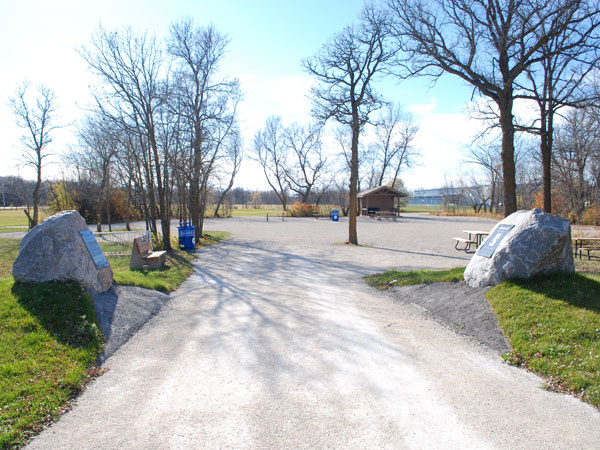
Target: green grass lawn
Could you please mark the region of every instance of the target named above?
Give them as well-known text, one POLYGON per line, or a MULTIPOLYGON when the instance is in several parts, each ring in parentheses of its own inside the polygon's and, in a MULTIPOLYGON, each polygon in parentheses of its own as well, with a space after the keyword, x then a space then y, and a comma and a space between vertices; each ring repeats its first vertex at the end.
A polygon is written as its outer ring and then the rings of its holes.
POLYGON ((453 282, 463 280, 464 267, 458 268, 443 270, 419 270, 406 272, 390 271, 380 274, 371 275, 364 278, 368 284, 379 289, 385 289, 389 287, 391 282, 395 287, 418 284, 425 284, 439 282, 453 282))
POLYGON ((27 218, 22 209, 16 210, 0 210, 0 227, 23 226, 28 226, 28 222, 27 218))
POLYGON ((283 212, 283 208, 261 208, 257 209, 253 208, 243 208, 235 208, 231 210, 231 215, 234 217, 257 216, 266 216, 267 214, 272 215, 279 215, 283 212))
POLYGON ((90 296, 76 283, 61 282, 38 284, 15 283, 11 275, 12 264, 18 252, 19 239, 0 239, 0 448, 10 448, 18 446, 62 413, 68 403, 96 372, 95 362, 102 349, 102 335, 98 328, 90 296))
MULTIPOLYGON (((196 252, 190 252, 174 250, 168 253, 165 265, 158 270, 132 270, 129 268, 130 256, 113 256, 107 257, 113 271, 114 283, 124 285, 132 285, 165 292, 170 292, 175 290, 192 272, 192 263, 196 256, 196 252)), ((202 234, 203 238, 199 240, 197 248, 200 248, 216 244, 222 240, 230 237, 230 233, 218 231, 212 231, 202 234)))
POLYGON ((0 227, 0 233, 4 233, 23 232, 27 232, 28 230, 27 228, 19 227, 0 227))
POLYGON ((402 207, 401 208, 401 212, 410 213, 426 212, 430 212, 436 209, 436 207, 435 206, 425 205, 417 205, 409 204, 402 207))
MULTIPOLYGON (((28 226, 28 221, 26 216, 23 211, 23 208, 15 210, 0 210, 0 227, 28 226)), ((39 221, 40 221, 50 216, 51 214, 43 208, 39 208, 39 213, 40 217, 39 221)))
POLYGON ((498 317, 499 322, 513 349, 511 353, 505 357, 509 363, 524 366, 546 378, 547 387, 554 390, 572 393, 596 407, 600 407, 600 276, 576 274, 535 278, 528 280, 518 280, 506 282, 492 289, 488 294, 488 299, 498 317))

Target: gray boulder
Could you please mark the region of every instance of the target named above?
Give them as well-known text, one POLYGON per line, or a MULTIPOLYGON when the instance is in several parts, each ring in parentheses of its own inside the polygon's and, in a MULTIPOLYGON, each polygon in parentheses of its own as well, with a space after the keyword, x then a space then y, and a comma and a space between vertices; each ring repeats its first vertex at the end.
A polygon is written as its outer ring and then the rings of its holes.
POLYGON ((574 273, 574 263, 571 239, 571 230, 570 223, 566 220, 538 209, 517 211, 498 223, 494 228, 488 238, 472 258, 467 267, 464 274, 465 281, 472 287, 494 286, 507 279, 514 278, 528 278, 538 275, 560 272, 569 273, 574 273))
POLYGON ((113 273, 111 268, 88 228, 84 220, 77 211, 62 211, 45 220, 30 231, 21 241, 19 253, 12 269, 13 276, 17 281, 38 283, 56 280, 74 280, 80 282, 85 288, 97 292, 103 292, 111 287, 113 279, 113 273))

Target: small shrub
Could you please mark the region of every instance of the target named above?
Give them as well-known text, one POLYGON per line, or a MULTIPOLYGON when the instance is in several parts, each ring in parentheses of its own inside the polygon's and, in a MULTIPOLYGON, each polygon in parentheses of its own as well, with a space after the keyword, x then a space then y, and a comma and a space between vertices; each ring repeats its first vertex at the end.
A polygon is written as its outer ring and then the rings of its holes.
POLYGON ((573 211, 569 212, 569 213, 567 218, 571 224, 576 224, 578 220, 578 218, 577 214, 573 211))
POLYGON ((288 214, 293 217, 308 217, 312 216, 314 212, 319 210, 317 205, 311 205, 297 201, 288 208, 288 214))
POLYGON ((584 211, 581 218, 580 223, 586 225, 596 225, 596 226, 600 225, 600 205, 596 204, 592 204, 592 206, 584 211))
MULTIPOLYGON (((569 213, 569 209, 566 201, 562 194, 557 190, 551 190, 551 204, 553 213, 562 217, 568 217, 569 213)), ((533 207, 536 208, 543 209, 544 202, 543 195, 543 191, 541 190, 534 194, 534 203, 533 207)))
MULTIPOLYGON (((163 239, 163 235, 157 234, 158 235, 151 234, 152 240, 152 250, 165 250, 164 240, 163 239)), ((170 237, 171 249, 179 249, 179 239, 177 234, 171 233, 170 237)))

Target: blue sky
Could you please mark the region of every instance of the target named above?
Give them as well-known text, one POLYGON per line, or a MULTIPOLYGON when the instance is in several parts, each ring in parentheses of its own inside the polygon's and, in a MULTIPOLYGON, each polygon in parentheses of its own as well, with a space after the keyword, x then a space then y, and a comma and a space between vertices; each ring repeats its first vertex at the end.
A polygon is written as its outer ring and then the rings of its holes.
MULTIPOLYGON (((247 146, 268 115, 281 115, 284 123, 309 121, 310 101, 305 97, 312 81, 301 67, 301 59, 316 53, 331 35, 356 20, 363 1, 309 0, 298 2, 263 0, 180 1, 106 1, 96 2, 66 1, 0 0, 0 52, 3 61, 0 73, 0 175, 20 174, 29 178, 32 174, 18 165, 20 130, 14 126, 14 119, 6 102, 19 82, 27 78, 33 85, 43 83, 56 91, 59 121, 66 126, 55 134, 52 150, 58 155, 73 142, 74 122, 83 114, 81 109, 89 100, 88 85, 94 81, 76 49, 87 44, 92 33, 100 24, 109 29, 127 26, 156 33, 160 37, 165 36, 172 21, 184 16, 191 16, 197 24, 213 24, 231 37, 228 53, 222 65, 223 74, 240 79, 246 97, 240 108, 241 127, 247 146)), ((463 148, 476 125, 463 114, 472 91, 457 79, 445 77, 431 90, 429 80, 419 79, 398 84, 393 80, 386 80, 378 86, 386 99, 401 103, 414 114, 421 127, 418 144, 423 154, 420 166, 401 174, 409 188, 436 187, 443 183, 445 175, 452 178, 462 170, 463 148)), ((236 185, 252 188, 266 188, 255 164, 246 160, 236 185)), ((60 164, 53 164, 46 173, 52 177, 60 177, 60 164)))

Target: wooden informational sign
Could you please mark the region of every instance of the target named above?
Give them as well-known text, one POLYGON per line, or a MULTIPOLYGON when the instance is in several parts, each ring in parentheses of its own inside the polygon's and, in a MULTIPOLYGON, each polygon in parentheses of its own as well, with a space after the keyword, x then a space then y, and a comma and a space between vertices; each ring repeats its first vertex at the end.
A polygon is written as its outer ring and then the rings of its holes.
POLYGON ((515 225, 504 224, 500 224, 495 230, 485 241, 478 250, 476 254, 479 256, 490 258, 493 254, 500 243, 515 225))
POLYGON ((99 270, 109 266, 109 264, 106 258, 98 244, 91 230, 81 230, 80 234, 92 258, 97 269, 99 270))

